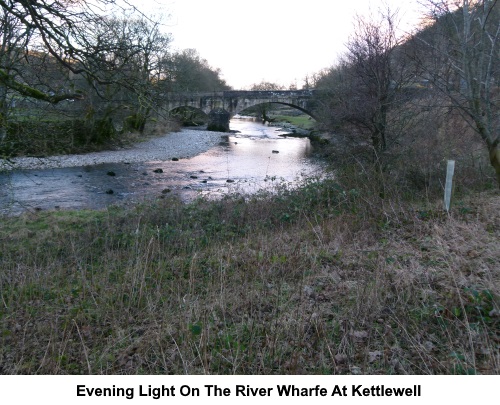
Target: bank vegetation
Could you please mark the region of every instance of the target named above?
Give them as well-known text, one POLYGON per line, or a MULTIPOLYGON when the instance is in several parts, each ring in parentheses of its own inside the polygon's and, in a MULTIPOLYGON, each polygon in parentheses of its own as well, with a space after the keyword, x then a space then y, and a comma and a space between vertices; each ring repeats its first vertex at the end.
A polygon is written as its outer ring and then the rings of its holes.
POLYGON ((478 188, 482 174, 458 173, 456 180, 460 191, 449 214, 444 211, 438 194, 406 188, 406 196, 392 178, 369 166, 357 167, 355 163, 335 172, 335 180, 309 181, 297 190, 278 183, 274 194, 248 197, 233 195, 215 203, 203 199, 187 205, 171 197, 128 209, 113 207, 100 211, 72 211, 36 212, 2 220, 0 227, 0 372, 6 374, 302 374, 499 374, 500 221, 498 191, 478 188))

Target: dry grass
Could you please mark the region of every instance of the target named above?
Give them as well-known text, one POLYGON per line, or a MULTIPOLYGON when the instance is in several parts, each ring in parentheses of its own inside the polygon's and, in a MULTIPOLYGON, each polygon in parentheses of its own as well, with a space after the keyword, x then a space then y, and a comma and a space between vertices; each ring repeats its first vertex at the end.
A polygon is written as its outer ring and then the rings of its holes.
POLYGON ((342 374, 346 373, 407 374, 499 373, 500 207, 498 192, 486 192, 457 202, 451 217, 442 212, 441 203, 403 203, 396 197, 367 195, 367 189, 353 189, 354 179, 348 189, 330 181, 307 184, 299 191, 281 190, 276 196, 255 195, 249 202, 235 195, 220 202, 199 201, 187 206, 169 198, 130 210, 113 208, 103 211, 38 213, 0 221, 0 372, 7 374, 133 374, 137 373, 214 374, 342 374))

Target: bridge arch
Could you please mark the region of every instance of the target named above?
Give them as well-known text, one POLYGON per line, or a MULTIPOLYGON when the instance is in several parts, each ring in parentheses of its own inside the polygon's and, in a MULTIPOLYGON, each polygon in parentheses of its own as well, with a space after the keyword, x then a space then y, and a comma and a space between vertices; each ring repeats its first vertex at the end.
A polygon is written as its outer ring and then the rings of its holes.
POLYGON ((168 111, 169 116, 172 117, 181 122, 185 125, 199 125, 203 124, 207 122, 209 118, 208 114, 203 111, 202 109, 190 106, 178 106, 168 111))
POLYGON ((223 111, 227 112, 227 123, 223 126, 229 128, 229 118, 239 113, 248 108, 256 105, 273 103, 286 105, 304 112, 316 120, 317 118, 314 107, 314 90, 297 90, 293 91, 229 91, 206 93, 171 93, 165 94, 165 108, 170 111, 178 107, 191 107, 196 108, 202 111, 210 117, 216 117, 220 124, 221 114, 217 113, 223 111))
POLYGON ((247 109, 260 106, 260 105, 264 105, 275 104, 288 106, 300 111, 316 120, 318 120, 316 115, 312 112, 306 108, 302 107, 302 106, 290 103, 276 101, 273 101, 269 102, 265 102, 257 103, 239 110, 234 111, 231 116, 233 116, 239 114, 247 109))

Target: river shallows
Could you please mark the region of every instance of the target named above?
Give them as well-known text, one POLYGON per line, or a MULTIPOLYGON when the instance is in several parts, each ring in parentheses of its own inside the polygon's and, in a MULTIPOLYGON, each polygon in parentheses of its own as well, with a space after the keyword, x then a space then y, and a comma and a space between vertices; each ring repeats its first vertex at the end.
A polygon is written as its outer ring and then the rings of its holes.
POLYGON ((61 209, 102 208, 113 203, 131 203, 172 193, 179 194, 184 200, 190 200, 201 194, 215 197, 231 191, 255 192, 263 188, 273 188, 277 181, 295 182, 305 177, 321 173, 321 164, 309 158, 312 149, 308 138, 293 138, 281 136, 285 133, 278 128, 266 126, 250 120, 232 119, 231 130, 239 132, 221 136, 221 144, 192 158, 175 161, 150 161, 142 163, 110 163, 86 166, 37 170, 14 170, 0 174, 0 213, 9 215, 35 209, 61 209))

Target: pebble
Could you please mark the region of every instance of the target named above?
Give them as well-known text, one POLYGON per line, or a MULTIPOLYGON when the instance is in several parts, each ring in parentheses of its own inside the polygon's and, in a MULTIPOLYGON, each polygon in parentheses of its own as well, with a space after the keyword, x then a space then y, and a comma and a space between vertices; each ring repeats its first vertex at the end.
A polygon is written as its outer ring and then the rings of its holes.
POLYGON ((27 169, 42 169, 83 166, 107 163, 138 162, 177 160, 181 157, 192 157, 204 152, 219 144, 221 133, 217 132, 185 129, 178 132, 173 132, 160 137, 141 142, 128 149, 112 151, 106 151, 77 155, 62 155, 43 158, 27 157, 12 158, 8 161, 0 158, 0 170, 27 169))

